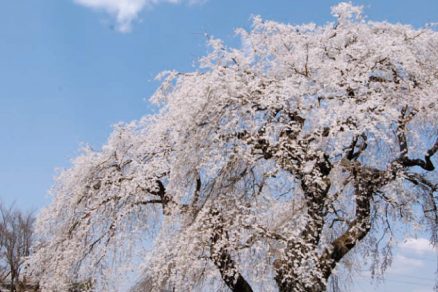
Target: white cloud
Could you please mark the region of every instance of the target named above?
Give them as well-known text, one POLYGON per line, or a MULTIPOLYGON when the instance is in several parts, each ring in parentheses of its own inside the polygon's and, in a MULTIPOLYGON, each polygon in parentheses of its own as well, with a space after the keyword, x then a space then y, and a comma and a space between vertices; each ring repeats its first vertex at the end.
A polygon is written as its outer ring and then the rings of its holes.
POLYGON ((401 255, 397 255, 394 260, 394 261, 396 264, 410 269, 415 268, 421 267, 425 264, 424 263, 422 260, 414 258, 408 257, 401 255))
POLYGON ((400 246, 400 247, 402 251, 413 252, 421 255, 427 253, 432 253, 437 251, 437 249, 432 246, 429 240, 428 240, 424 238, 417 238, 419 239, 413 238, 407 238, 400 246))
POLYGON ((191 5, 204 2, 204 0, 73 0, 78 4, 97 10, 101 10, 106 12, 115 18, 117 22, 117 27, 119 31, 124 32, 129 32, 131 29, 132 22, 136 19, 141 11, 146 8, 149 8, 155 5, 163 3, 178 4, 185 2, 191 5))
POLYGON ((386 275, 389 276, 393 276, 397 277, 397 275, 404 274, 409 274, 413 273, 419 269, 423 268, 425 266, 425 262, 423 260, 416 258, 406 256, 399 254, 397 254, 394 258, 391 266, 386 275))

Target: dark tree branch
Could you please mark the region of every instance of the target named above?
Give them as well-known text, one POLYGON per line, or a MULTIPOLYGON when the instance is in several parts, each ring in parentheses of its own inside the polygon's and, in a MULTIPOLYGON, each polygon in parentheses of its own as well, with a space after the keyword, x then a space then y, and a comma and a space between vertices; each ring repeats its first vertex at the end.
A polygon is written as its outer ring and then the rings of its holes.
POLYGON ((156 190, 148 190, 150 194, 157 196, 161 198, 165 198, 164 197, 166 193, 166 192, 165 188, 163 184, 160 180, 156 180, 156 182, 158 189, 156 190))
POLYGON ((201 191, 202 183, 200 176, 198 174, 198 178, 196 180, 195 192, 194 193, 192 203, 191 202, 192 207, 196 207, 197 203, 198 203, 201 191))
POLYGON ((252 288, 242 275, 239 272, 235 263, 227 249, 227 240, 228 234, 225 228, 225 223, 222 216, 217 209, 212 209, 210 221, 213 227, 213 233, 211 237, 211 259, 220 272, 222 279, 229 288, 234 292, 253 292, 252 288))
POLYGON ((172 198, 166 193, 166 189, 164 185, 161 180, 156 180, 156 182, 158 189, 154 190, 148 190, 149 193, 155 196, 158 196, 160 199, 162 206, 164 215, 168 215, 170 211, 169 208, 169 203, 172 202, 172 198))
POLYGON ((161 200, 148 200, 146 201, 140 201, 135 203, 135 205, 141 205, 156 204, 163 204, 163 201, 161 200))
POLYGON ((347 230, 332 242, 331 247, 325 249, 320 258, 319 261, 322 267, 321 269, 326 280, 330 277, 334 268, 349 251, 355 247, 357 243, 367 235, 371 226, 371 209, 370 200, 373 195, 365 191, 356 195, 356 211, 355 218, 349 225, 347 230))
POLYGON ((401 115, 399 119, 399 123, 397 131, 397 135, 399 142, 400 155, 398 161, 402 165, 405 167, 411 167, 416 166, 420 167, 425 170, 429 171, 433 171, 435 168, 431 160, 432 156, 438 151, 438 136, 434 144, 426 153, 424 160, 420 159, 409 159, 408 154, 409 150, 406 135, 406 126, 412 119, 417 112, 413 111, 408 112, 408 107, 404 106, 401 111, 401 115))
MULTIPOLYGON (((375 169, 369 169, 358 162, 351 162, 350 168, 355 184, 355 202, 356 206, 355 217, 348 225, 348 229, 332 242, 331 246, 325 249, 321 255, 319 261, 323 275, 326 280, 331 276, 333 270, 346 254, 356 246, 356 244, 366 236, 371 228, 371 201, 373 194, 377 192, 380 187, 385 184, 388 180, 386 173, 375 169)), ((347 149, 346 160, 356 160, 367 147, 367 139, 365 133, 353 139, 351 146, 347 149), (358 146, 359 137, 361 137, 363 142, 358 146), (354 150, 359 147, 357 151, 354 150)))
POLYGON ((401 109, 401 114, 398 123, 397 133, 397 137, 399 141, 400 155, 402 157, 407 157, 408 153, 408 148, 406 136, 405 132, 407 123, 412 120, 412 118, 416 115, 413 111, 408 114, 407 112, 409 107, 405 106, 401 109))
POLYGON ((348 150, 346 157, 349 160, 357 160, 360 155, 366 150, 367 146, 367 137, 363 132, 361 135, 354 137, 350 146, 347 150, 348 150), (360 137, 362 140, 362 144, 361 142, 358 146, 359 140, 360 137), (357 146, 358 148, 356 152, 356 150, 357 146))
POLYGON ((305 174, 301 169, 299 174, 295 174, 301 179, 301 187, 304 193, 305 202, 307 214, 306 218, 307 220, 298 240, 288 241, 284 256, 276 260, 275 268, 276 272, 275 280, 281 292, 292 291, 298 287, 306 290, 296 290, 299 291, 320 291, 325 290, 326 286, 325 282, 316 277, 311 281, 315 284, 310 288, 298 279, 297 269, 300 265, 304 265, 310 259, 302 255, 312 255, 312 251, 316 251, 320 240, 325 221, 325 207, 327 206, 328 196, 327 196, 331 183, 329 176, 332 166, 328 156, 324 153, 321 152, 317 153, 309 154, 302 158, 303 165, 314 160, 313 170, 305 174))
POLYGON ((434 185, 433 183, 428 180, 423 176, 417 173, 405 173, 404 176, 405 178, 415 185, 419 186, 418 185, 429 188, 432 192, 434 192, 438 190, 438 185, 434 185))

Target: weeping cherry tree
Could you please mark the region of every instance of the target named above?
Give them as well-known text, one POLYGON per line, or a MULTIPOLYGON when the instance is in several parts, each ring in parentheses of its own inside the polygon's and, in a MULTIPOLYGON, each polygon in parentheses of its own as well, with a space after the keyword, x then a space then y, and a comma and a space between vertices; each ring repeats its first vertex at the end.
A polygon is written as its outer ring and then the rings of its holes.
POLYGON ((236 49, 226 47, 220 40, 209 38, 210 51, 194 72, 164 72, 158 76, 162 83, 150 100, 159 106, 159 113, 117 126, 102 150, 85 149, 82 155, 74 159, 72 167, 60 173, 52 190, 54 200, 37 218, 39 240, 29 264, 31 274, 40 279, 42 288, 48 291, 61 291, 71 283, 92 279, 99 290, 112 290, 126 271, 138 270, 144 291, 212 291, 218 289, 237 291, 326 291, 334 279, 360 265, 370 267, 373 276, 382 275, 391 262, 391 247, 409 236, 429 234, 432 245, 437 242, 437 215, 438 175, 436 170, 438 146, 438 34, 432 27, 416 28, 407 25, 368 21, 362 15, 362 9, 345 2, 332 7, 334 21, 321 26, 313 24, 297 25, 283 24, 254 17, 251 31, 237 30, 242 46, 236 49))

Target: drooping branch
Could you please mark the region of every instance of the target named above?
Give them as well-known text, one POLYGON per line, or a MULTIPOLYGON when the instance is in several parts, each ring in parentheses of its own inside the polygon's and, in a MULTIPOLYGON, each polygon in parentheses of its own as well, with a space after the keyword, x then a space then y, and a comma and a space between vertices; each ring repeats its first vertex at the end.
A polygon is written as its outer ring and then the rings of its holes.
POLYGON ((404 176, 407 180, 416 186, 420 187, 426 191, 428 196, 425 202, 425 206, 423 206, 423 211, 426 217, 430 219, 433 227, 433 235, 432 233, 433 242, 438 242, 438 208, 435 197, 434 193, 438 192, 438 184, 434 184, 423 176, 417 173, 405 173, 404 176))

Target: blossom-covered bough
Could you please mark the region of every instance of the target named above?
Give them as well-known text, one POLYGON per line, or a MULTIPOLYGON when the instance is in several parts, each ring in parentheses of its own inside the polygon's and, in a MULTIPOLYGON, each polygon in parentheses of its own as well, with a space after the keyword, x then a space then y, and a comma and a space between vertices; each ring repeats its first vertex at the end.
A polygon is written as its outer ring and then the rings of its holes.
POLYGON ((41 286, 48 291, 61 291, 71 283, 92 278, 99 290, 110 290, 126 269, 142 267, 142 280, 135 289, 142 291, 166 289, 174 291, 212 291, 219 288, 235 291, 325 291, 338 271, 348 271, 358 263, 370 266, 374 275, 381 275, 390 263, 391 247, 407 236, 429 232, 433 245, 437 240, 438 213, 437 208, 438 175, 436 169, 438 145, 438 33, 431 28, 416 29, 406 25, 364 21, 360 8, 342 2, 331 10, 337 21, 323 25, 285 25, 255 17, 252 31, 237 30, 243 40, 241 49, 228 49, 219 40, 211 39, 211 53, 202 59, 200 68, 192 73, 167 72, 161 75, 163 82, 151 100, 162 107, 159 113, 128 124, 118 125, 101 151, 86 150, 74 162, 72 167, 59 175, 53 190, 53 202, 38 218, 39 245, 30 261, 30 272, 41 279, 41 286))

